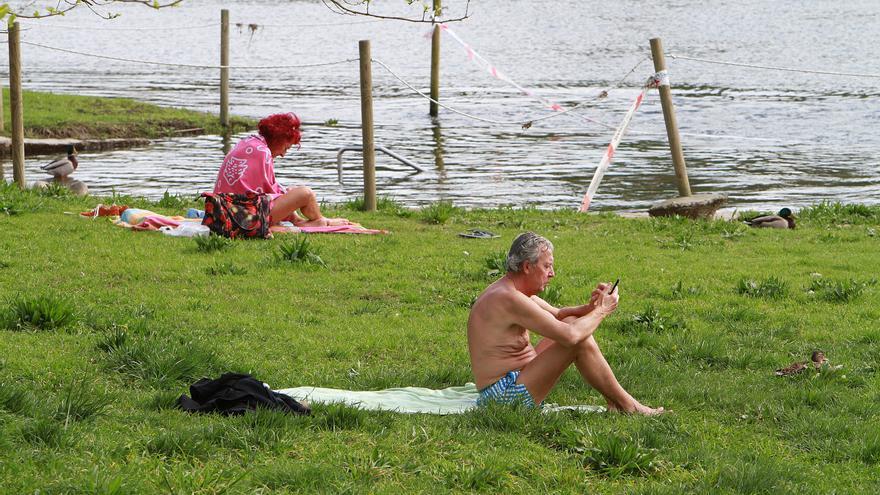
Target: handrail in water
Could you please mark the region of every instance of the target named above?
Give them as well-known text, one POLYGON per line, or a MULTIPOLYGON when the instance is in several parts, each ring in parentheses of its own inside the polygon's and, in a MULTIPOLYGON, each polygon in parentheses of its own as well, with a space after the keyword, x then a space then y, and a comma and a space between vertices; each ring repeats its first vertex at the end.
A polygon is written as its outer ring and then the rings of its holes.
MULTIPOLYGON (((375 146, 375 151, 380 151, 414 169, 418 172, 425 172, 425 170, 408 159, 394 152, 383 146, 375 146)), ((362 151, 362 146, 347 146, 339 149, 337 153, 337 162, 338 182, 342 185, 344 185, 342 173, 343 173, 342 156, 345 151, 362 151)))

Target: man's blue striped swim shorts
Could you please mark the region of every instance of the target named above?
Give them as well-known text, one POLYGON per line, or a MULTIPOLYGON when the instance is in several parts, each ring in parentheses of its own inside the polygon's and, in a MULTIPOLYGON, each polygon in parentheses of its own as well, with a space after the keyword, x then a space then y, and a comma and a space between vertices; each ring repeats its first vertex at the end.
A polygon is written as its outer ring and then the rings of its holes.
POLYGON ((478 406, 483 406, 490 402, 510 404, 520 403, 528 407, 534 407, 535 405, 533 398, 527 388, 522 384, 517 384, 516 381, 520 373, 519 371, 510 371, 495 383, 481 390, 477 403, 478 406))

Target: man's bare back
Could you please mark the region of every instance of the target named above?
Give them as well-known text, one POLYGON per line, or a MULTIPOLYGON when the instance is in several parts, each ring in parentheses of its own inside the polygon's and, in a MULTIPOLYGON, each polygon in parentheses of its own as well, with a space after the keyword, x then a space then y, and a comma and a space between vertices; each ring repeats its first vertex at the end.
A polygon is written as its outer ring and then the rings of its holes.
POLYGON ((476 386, 481 389, 493 384, 509 371, 518 370, 537 356, 536 352, 530 341, 529 331, 510 319, 511 313, 506 309, 516 304, 536 304, 516 289, 505 277, 490 285, 477 299, 472 307, 468 322, 468 344, 476 386))

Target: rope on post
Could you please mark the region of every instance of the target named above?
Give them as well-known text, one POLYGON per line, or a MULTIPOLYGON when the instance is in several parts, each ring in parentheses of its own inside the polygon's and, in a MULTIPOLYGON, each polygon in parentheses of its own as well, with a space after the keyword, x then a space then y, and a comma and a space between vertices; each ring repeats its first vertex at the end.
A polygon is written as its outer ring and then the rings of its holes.
POLYGON ((659 92, 666 130, 676 178, 679 195, 683 197, 691 195, 690 187, 676 119, 666 67, 661 38, 652 38, 650 42, 654 68, 657 73, 662 74, 662 78, 659 84, 659 92))
POLYGON ((674 60, 678 59, 712 64, 733 66, 760 69, 810 74, 833 75, 837 76, 875 78, 880 78, 880 74, 843 72, 814 70, 752 64, 722 61, 692 57, 674 54, 667 55, 674 60))
POLYGON ((311 64, 285 65, 240 66, 207 65, 195 64, 172 63, 108 56, 56 47, 32 42, 22 41, 21 44, 72 54, 94 58, 149 65, 155 65, 171 67, 179 67, 205 69, 209 69, 214 70, 223 68, 249 70, 266 70, 289 69, 308 68, 335 65, 354 62, 359 59, 346 59, 337 61, 311 64))

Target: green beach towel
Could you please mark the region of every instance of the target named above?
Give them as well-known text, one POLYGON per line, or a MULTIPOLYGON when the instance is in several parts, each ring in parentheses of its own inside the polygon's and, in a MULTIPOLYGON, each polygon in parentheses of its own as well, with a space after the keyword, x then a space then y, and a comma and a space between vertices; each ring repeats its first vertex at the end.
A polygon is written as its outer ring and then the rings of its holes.
MULTIPOLYGON (((468 383, 462 386, 456 386, 438 390, 419 387, 408 387, 371 391, 355 391, 315 387, 309 386, 275 390, 299 401, 304 400, 314 403, 343 403, 349 406, 369 410, 391 411, 401 413, 419 413, 443 415, 463 413, 475 408, 479 392, 473 383, 468 383)), ((555 412, 565 410, 572 410, 584 412, 604 412, 606 407, 591 405, 560 406, 546 403, 542 412, 555 412)))

